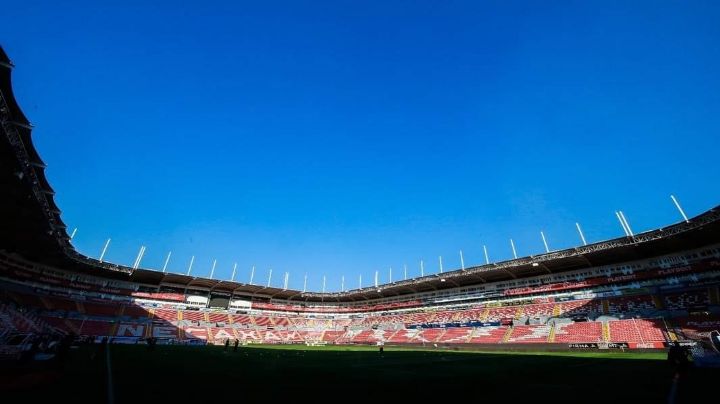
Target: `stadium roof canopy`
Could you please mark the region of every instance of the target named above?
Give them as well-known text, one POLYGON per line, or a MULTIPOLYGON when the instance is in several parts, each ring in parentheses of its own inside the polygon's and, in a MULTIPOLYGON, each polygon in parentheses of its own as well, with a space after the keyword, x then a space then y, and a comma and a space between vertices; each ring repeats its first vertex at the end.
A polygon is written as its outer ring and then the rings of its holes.
POLYGON ((554 252, 400 281, 373 287, 333 293, 311 293, 175 274, 143 269, 134 270, 129 267, 99 261, 81 254, 72 246, 58 208, 54 201, 54 192, 45 175, 45 165, 33 145, 31 135, 32 127, 17 104, 12 91, 11 80, 12 63, 0 46, 0 123, 3 129, 0 141, 0 224, 0 250, 40 264, 67 270, 158 287, 171 287, 231 294, 263 299, 272 298, 311 302, 347 302, 364 301, 532 276, 562 272, 652 257, 664 254, 696 248, 720 242, 720 205, 688 221, 640 234, 554 252))

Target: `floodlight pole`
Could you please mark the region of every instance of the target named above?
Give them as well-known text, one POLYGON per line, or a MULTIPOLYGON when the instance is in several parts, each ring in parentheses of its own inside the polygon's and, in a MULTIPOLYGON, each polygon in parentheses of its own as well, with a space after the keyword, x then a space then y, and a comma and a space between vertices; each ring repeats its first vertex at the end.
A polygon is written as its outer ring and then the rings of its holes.
POLYGON ((325 293, 326 285, 326 277, 327 276, 323 275, 322 292, 323 293, 325 293))
POLYGON ((289 276, 289 272, 285 272, 284 281, 284 285, 283 290, 287 290, 288 286, 289 276))
POLYGON ((69 238, 71 240, 73 239, 77 231, 77 227, 76 229, 75 227, 71 234, 69 238))
POLYGON ((622 220, 627 228, 628 231, 631 237, 634 236, 634 235, 630 227, 629 223, 625 217, 623 212, 621 211, 619 211, 620 216, 622 219, 622 220))
POLYGON ((171 255, 171 251, 169 251, 163 266, 163 270, 162 271, 163 273, 166 272, 167 268, 171 255))
MULTIPOLYGON (((677 200, 674 196, 675 195, 670 195, 671 198, 678 210, 681 214, 683 218, 686 223, 690 223, 689 222, 688 218, 677 200)), ((73 234, 74 236, 74 231, 73 234)))
POLYGON ((109 237, 106 242, 99 258, 99 262, 103 263, 103 259, 109 245, 111 240, 109 237))
POLYGON ((626 236, 630 236, 629 235, 628 231, 621 217, 620 216, 618 211, 615 211, 616 216, 619 221, 624 232, 626 236))
POLYGON ((420 262, 420 265, 421 277, 424 277, 424 263, 422 259, 420 262))
POLYGON ((192 267, 194 262, 195 257, 193 256, 192 255, 188 268, 187 275, 189 276, 191 272, 192 267))
POLYGON ((516 259, 518 258, 517 255, 515 245, 514 246, 514 241, 511 239, 510 238, 510 243, 511 245, 514 258, 516 259))
POLYGON ((465 270, 464 259, 464 258, 462 250, 459 250, 460 254, 461 270, 465 271, 463 270, 465 270))
POLYGON ((302 290, 303 294, 304 293, 306 292, 307 280, 307 272, 304 276, 303 292, 302 290))
POLYGON ((404 269, 404 280, 407 280, 407 265, 405 264, 403 265, 404 269))
POLYGON ((392 268, 390 265, 389 270, 389 282, 387 283, 392 283, 392 268))
POLYGON ((484 254, 486 261, 486 265, 490 263, 488 253, 486 246, 487 245, 483 245, 484 254))
POLYGON ((375 274, 374 282, 376 289, 378 286, 378 272, 376 269, 375 274))
POLYGON ((269 274, 268 278, 267 285, 266 287, 270 287, 271 280, 272 274, 272 268, 269 269, 269 274))
POLYGON ((344 292, 345 291, 344 286, 344 276, 345 275, 341 276, 341 292, 344 292))
POLYGON ((251 270, 250 281, 249 279, 249 283, 251 286, 253 281, 255 270, 255 265, 253 265, 251 270))
POLYGON ((145 251, 146 246, 141 246, 137 257, 132 267, 133 269, 137 269, 138 268, 145 251))
POLYGON ((547 254, 548 253, 550 252, 546 238, 543 231, 540 232, 545 248, 547 254))
POLYGON ((442 258, 443 257, 439 256, 439 273, 443 273, 443 269, 442 258))
POLYGON ((231 277, 231 282, 234 282, 234 280, 236 273, 237 266, 237 262, 234 263, 232 274, 231 277))
POLYGON ((578 222, 575 223, 575 224, 581 239, 584 245, 586 246, 587 244, 586 240, 580 226, 578 222))
POLYGON ((362 289, 362 275, 359 275, 359 289, 362 289))
POLYGON ((217 261, 218 260, 214 259, 210 275, 210 279, 213 279, 214 273, 216 266, 217 261))

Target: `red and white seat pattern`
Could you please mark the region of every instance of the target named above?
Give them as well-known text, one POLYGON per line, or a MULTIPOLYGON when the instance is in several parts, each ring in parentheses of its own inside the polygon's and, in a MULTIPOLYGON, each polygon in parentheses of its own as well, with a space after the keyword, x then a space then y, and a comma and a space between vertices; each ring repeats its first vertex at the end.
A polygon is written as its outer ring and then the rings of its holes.
POLYGON ((511 334, 507 342, 510 343, 546 343, 550 334, 551 327, 547 325, 520 325, 518 326, 514 326, 511 334))
POLYGON ((602 326, 602 322, 574 322, 572 323, 557 323, 555 326, 555 334, 554 341, 560 343, 560 342, 571 343, 583 343, 603 342, 602 326))

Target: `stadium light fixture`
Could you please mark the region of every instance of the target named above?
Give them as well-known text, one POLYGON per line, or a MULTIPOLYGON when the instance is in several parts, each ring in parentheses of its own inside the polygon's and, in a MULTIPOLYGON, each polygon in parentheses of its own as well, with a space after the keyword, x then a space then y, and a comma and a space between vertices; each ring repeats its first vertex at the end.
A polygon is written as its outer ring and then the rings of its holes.
POLYGON ((218 260, 214 259, 213 264, 211 269, 210 278, 211 279, 213 279, 214 273, 216 266, 217 261, 218 260))
POLYGON ((171 251, 169 251, 163 266, 163 268, 162 272, 165 273, 167 269, 168 264, 171 256, 171 251))
POLYGON ((633 233, 631 227, 630 229, 630 224, 625 217, 625 215, 622 211, 619 211, 620 215, 620 216, 622 219, 623 223, 625 223, 625 227, 627 227, 628 231, 629 234, 630 232, 630 237, 636 236, 633 233))
POLYGON ((111 239, 109 238, 108 238, 102 250, 101 254, 99 258, 99 262, 103 263, 104 256, 110 243, 111 239))
POLYGON ((540 232, 543 242, 547 254, 548 253, 550 252, 546 238, 543 231, 540 232))
POLYGON ((137 269, 138 268, 143 257, 145 252, 146 247, 145 246, 141 246, 137 257, 132 267, 133 269, 137 269))
POLYGON ((686 223, 690 223, 689 222, 688 218, 677 200, 674 195, 670 195, 671 198, 686 223))
POLYGON ((586 247, 587 243, 583 233, 580 226, 578 222, 576 222, 576 227, 580 236, 581 240, 586 247))
POLYGON ((615 211, 616 216, 621 225, 622 228, 627 238, 628 237, 631 236, 630 235, 627 228, 626 229, 625 224, 622 219, 618 211, 615 211))
POLYGON ((446 282, 446 279, 445 278, 441 278, 440 281, 442 282, 446 282))

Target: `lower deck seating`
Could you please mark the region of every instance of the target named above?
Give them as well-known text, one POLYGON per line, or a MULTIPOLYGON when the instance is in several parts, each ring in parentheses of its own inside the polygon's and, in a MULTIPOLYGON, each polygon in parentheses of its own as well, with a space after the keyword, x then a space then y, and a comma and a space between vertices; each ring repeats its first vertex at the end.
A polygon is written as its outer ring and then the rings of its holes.
POLYGON ((588 342, 586 343, 603 342, 602 326, 602 322, 574 322, 572 323, 559 323, 555 324, 554 342, 579 343, 588 342))

